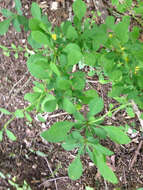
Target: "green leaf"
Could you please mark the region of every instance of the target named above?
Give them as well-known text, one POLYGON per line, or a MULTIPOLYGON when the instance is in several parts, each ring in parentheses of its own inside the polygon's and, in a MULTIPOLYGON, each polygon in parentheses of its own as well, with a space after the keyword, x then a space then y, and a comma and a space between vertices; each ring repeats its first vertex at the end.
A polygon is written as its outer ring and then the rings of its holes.
POLYGON ((75 43, 69 43, 63 50, 64 52, 69 53, 70 53, 71 50, 79 51, 80 53, 81 50, 79 46, 75 43))
POLYGON ((28 42, 31 46, 33 49, 37 49, 42 47, 42 45, 38 43, 34 40, 33 39, 31 35, 31 33, 28 37, 28 42))
POLYGON ((82 137, 79 131, 73 131, 71 134, 73 138, 77 140, 77 141, 82 140, 83 140, 83 135, 82 137))
POLYGON ((90 111, 88 113, 88 117, 95 115, 99 113, 103 110, 104 106, 104 104, 102 98, 98 97, 97 97, 93 99, 89 102, 88 106, 89 104, 89 109, 90 111))
POLYGON ((135 114, 133 108, 129 107, 128 108, 127 106, 126 111, 129 117, 130 116, 131 118, 135 117, 135 114))
POLYGON ((140 32, 140 28, 136 26, 135 25, 130 33, 130 36, 133 41, 135 41, 139 38, 140 32))
POLYGON ((100 174, 104 177, 104 179, 114 184, 117 184, 118 182, 117 178, 114 173, 107 165, 105 161, 105 157, 100 152, 96 150, 94 150, 94 160, 95 164, 99 170, 100 174))
POLYGON ((49 155, 47 154, 46 154, 40 151, 36 151, 35 153, 39 156, 43 157, 47 157, 49 155))
POLYGON ((5 130, 8 138, 13 141, 16 141, 17 138, 16 137, 10 130, 7 129, 5 130))
POLYGON ((21 8, 22 8, 21 1, 19 0, 14 0, 15 2, 15 8, 20 16, 21 15, 23 14, 21 8))
POLYGON ((63 109, 66 111, 70 114, 72 114, 76 112, 76 109, 72 102, 67 98, 64 98, 63 103, 63 109))
POLYGON ((102 126, 102 127, 107 133, 107 137, 108 135, 110 139, 115 142, 119 144, 127 144, 131 142, 130 138, 124 133, 126 132, 124 132, 120 129, 118 127, 112 126, 102 126))
POLYGON ((84 116, 79 112, 77 111, 73 113, 74 117, 76 120, 85 121, 85 120, 84 116))
POLYGON ((77 17, 80 21, 84 16, 86 12, 86 6, 85 2, 84 2, 81 0, 75 0, 72 6, 73 8, 73 10, 76 17, 77 15, 77 17))
POLYGON ((16 114, 14 115, 18 118, 24 118, 24 115, 23 110, 17 109, 14 114, 16 114))
POLYGON ((20 24, 18 18, 15 18, 13 21, 13 25, 17 32, 21 32, 20 24))
POLYGON ((34 18, 30 18, 32 19, 29 19, 28 25, 29 23, 29 27, 32 31, 36 31, 40 30, 40 23, 41 23, 38 19, 34 18))
POLYGON ((75 161, 72 161, 72 162, 68 168, 68 174, 70 179, 75 180, 79 179, 81 176, 83 171, 83 167, 79 157, 78 157, 73 160, 75 161))
POLYGON ((67 80, 63 77, 57 77, 56 84, 56 86, 58 89, 65 90, 69 89, 71 86, 71 81, 67 80))
POLYGON ((41 20, 41 10, 37 3, 33 2, 32 1, 31 12, 31 13, 33 17, 38 19, 41 20))
POLYGON ((115 25, 115 30, 114 30, 116 35, 120 41, 121 40, 124 44, 125 43, 128 41, 129 37, 129 22, 126 18, 128 17, 123 17, 124 20, 123 21, 118 23, 118 24, 115 25))
POLYGON ((143 113, 141 113, 140 118, 141 119, 143 119, 143 113))
POLYGON ((94 131, 97 136, 103 139, 107 138, 106 137, 106 131, 100 128, 93 128, 94 131))
POLYGON ((3 52, 4 55, 8 57, 10 56, 10 52, 3 52))
POLYGON ((47 96, 43 101, 41 105, 41 109, 45 112, 53 112, 56 108, 57 103, 55 97, 52 95, 51 94, 47 95, 47 96))
POLYGON ((95 190, 93 188, 86 186, 86 190, 95 190))
POLYGON ((20 24, 24 26, 24 30, 27 31, 29 30, 28 22, 28 18, 26 18, 26 17, 22 15, 19 15, 17 16, 19 23, 20 24))
POLYGON ((86 97, 90 99, 90 100, 94 98, 98 98, 99 97, 97 91, 93 89, 88 89, 90 90, 86 90, 84 93, 86 97))
POLYGON ((66 35, 67 39, 72 40, 74 40, 78 38, 78 36, 77 32, 73 26, 71 25, 70 25, 67 30, 66 35))
POLYGON ((63 51, 67 53, 68 55, 68 64, 71 65, 77 64, 81 59, 82 57, 81 51, 80 47, 76 44, 72 43, 69 43, 64 49, 63 51))
POLYGON ((1 112, 7 115, 11 115, 13 113, 11 113, 7 110, 3 108, 0 108, 0 112, 1 112))
POLYGON ((10 10, 6 9, 2 8, 4 9, 1 9, 0 11, 4 17, 10 17, 14 15, 10 10))
POLYGON ((91 66, 95 66, 96 60, 95 53, 86 53, 84 57, 85 61, 85 64, 91 66))
POLYGON ((72 134, 70 133, 66 138, 64 143, 62 145, 63 148, 68 151, 72 150, 80 145, 78 143, 77 145, 77 140, 73 138, 72 134))
POLYGON ((72 84, 72 89, 75 90, 82 91, 84 89, 86 81, 85 76, 86 75, 82 72, 79 71, 75 72, 72 74, 72 80, 71 78, 72 84))
POLYGON ((1 22, 0 23, 0 35, 4 35, 8 30, 10 24, 11 18, 5 20, 1 22))
POLYGON ((112 79, 110 80, 116 81, 120 81, 122 78, 122 73, 118 68, 117 70, 114 70, 113 73, 112 71, 110 75, 109 73, 109 77, 112 79))
POLYGON ((94 148, 106 156, 110 156, 114 154, 114 153, 105 147, 99 144, 95 145, 97 144, 94 144, 94 148))
POLYGON ((32 31, 32 33, 31 34, 33 39, 40 44, 45 45, 49 45, 49 39, 47 35, 40 31, 32 31))
POLYGON ((62 122, 58 122, 52 125, 49 130, 47 130, 41 133, 41 137, 42 137, 46 140, 50 142, 59 142, 64 141, 67 136, 67 134, 70 130, 74 124, 73 122, 65 121, 60 121, 62 122))
POLYGON ((3 130, 1 130, 0 133, 0 142, 2 142, 3 136, 3 130))
POLYGON ((139 7, 134 7, 133 9, 136 15, 137 14, 141 14, 143 17, 143 7, 141 6, 139 7))
POLYGON ((69 143, 65 142, 62 144, 62 146, 66 151, 70 151, 76 148, 77 146, 78 148, 78 145, 74 143, 74 144, 69 143))
POLYGON ((93 50, 98 50, 99 49, 101 45, 103 45, 107 42, 108 36, 107 37, 107 33, 106 29, 107 31, 106 25, 99 25, 101 26, 96 26, 94 29, 93 35, 91 35, 92 41, 93 50))
POLYGON ((34 103, 37 99, 38 100, 41 94, 41 93, 36 92, 34 93, 26 93, 24 97, 24 100, 26 100, 30 102, 30 103, 34 103))
POLYGON ((32 119, 29 113, 25 111, 25 115, 26 119, 30 122, 32 122, 32 119))
POLYGON ((37 119, 41 122, 46 122, 46 119, 40 115, 37 115, 37 119))
POLYGON ((114 29, 115 25, 115 18, 112 16, 107 16, 106 19, 106 24, 109 30, 110 29, 114 29))
POLYGON ((15 53, 14 55, 15 59, 18 59, 18 53, 15 53))
POLYGON ((82 58, 82 56, 81 52, 77 51, 72 49, 70 52, 69 54, 68 52, 68 64, 70 65, 74 65, 78 63, 82 58))
POLYGON ((59 70, 56 64, 52 62, 51 61, 50 66, 51 70, 55 73, 58 74, 56 75, 60 77, 61 75, 59 70))
POLYGON ((41 55, 37 55, 39 54, 35 55, 31 55, 28 60, 27 62, 27 66, 30 73, 35 77, 39 79, 45 79, 49 78, 49 66, 48 59, 45 57, 41 55))

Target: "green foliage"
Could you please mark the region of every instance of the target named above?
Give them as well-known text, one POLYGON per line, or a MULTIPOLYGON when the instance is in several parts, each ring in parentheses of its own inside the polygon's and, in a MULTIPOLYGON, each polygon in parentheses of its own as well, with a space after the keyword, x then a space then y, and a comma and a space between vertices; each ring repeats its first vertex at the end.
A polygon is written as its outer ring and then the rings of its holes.
POLYGON ((70 130, 74 124, 74 123, 66 121, 60 121, 62 122, 58 122, 52 125, 50 129, 41 133, 41 135, 44 139, 49 141, 50 142, 59 142, 64 141, 67 135, 67 134, 70 130))
POLYGON ((16 137, 10 130, 6 129, 6 133, 8 138, 13 141, 16 141, 17 138, 16 137))
POLYGON ((3 112, 1 113, 8 115, 12 115, 10 114, 12 113, 7 110, 3 108, 0 108, 0 112, 3 112))
POLYGON ((95 149, 93 155, 94 153, 94 160, 95 164, 98 168, 101 175, 107 180, 115 184, 118 183, 117 177, 115 175, 111 169, 106 165, 105 160, 105 156, 99 152, 99 151, 95 149))
POLYGON ((70 178, 70 179, 75 180, 79 179, 81 177, 83 169, 81 161, 79 157, 76 157, 74 160, 74 162, 73 160, 68 169, 68 174, 70 178))
POLYGON ((73 2, 73 10, 76 17, 80 20, 83 18, 86 12, 86 4, 81 0, 76 0, 74 4, 73 2))
POLYGON ((22 9, 21 1, 19 0, 14 0, 15 2, 15 8, 20 16, 21 15, 23 14, 21 9, 22 9))
MULTIPOLYGON (((114 16, 108 16, 103 24, 98 25, 89 19, 84 18, 86 11, 86 4, 81 0, 75 0, 73 4, 74 19, 72 23, 67 21, 56 27, 52 27, 52 25, 48 20, 47 16, 42 14, 41 10, 37 3, 32 3, 31 12, 32 18, 28 19, 22 15, 20 0, 16 0, 15 3, 18 15, 6 10, 1 11, 7 20, 0 22, 0 35, 5 34, 8 30, 11 21, 16 30, 20 33, 21 25, 29 32, 28 42, 33 49, 32 51, 27 48, 23 50, 28 52, 27 67, 32 76, 37 79, 33 83, 33 90, 24 95, 24 100, 29 102, 28 106, 20 111, 19 109, 12 113, 0 107, 1 112, 8 115, 12 115, 12 117, 4 126, 0 133, 0 141, 2 141, 4 130, 10 140, 15 141, 16 137, 11 131, 7 129, 8 124, 16 118, 22 118, 25 116, 28 121, 32 123, 30 112, 35 110, 40 122, 45 122, 42 114, 46 112, 53 112, 58 108, 72 115, 73 121, 59 121, 55 123, 48 129, 41 133, 41 137, 50 142, 56 143, 61 142, 64 149, 68 151, 77 149, 78 153, 76 157, 69 166, 68 171, 68 175, 72 180, 76 180, 82 175, 83 167, 80 159, 83 154, 88 154, 90 158, 96 165, 101 175, 108 181, 112 183, 118 183, 116 176, 106 163, 106 157, 110 156, 114 153, 100 144, 100 140, 108 138, 118 144, 127 144, 131 142, 124 130, 124 126, 105 126, 105 119, 112 116, 115 111, 124 109, 130 118, 135 116, 129 100, 134 100, 139 107, 143 109, 143 78, 142 80, 143 68, 142 64, 143 58, 143 44, 138 40, 140 33, 140 27, 134 26, 131 32, 129 29, 131 17, 123 16, 120 22, 116 23, 114 16), (81 69, 88 66, 91 70, 88 74, 92 76, 96 73, 101 84, 112 83, 112 88, 108 95, 116 100, 120 104, 115 109, 113 104, 109 104, 109 110, 104 115, 104 102, 95 89, 90 89, 86 90, 87 73, 81 69)), ((112 0, 112 4, 116 7, 118 11, 122 13, 127 11, 131 8, 132 2, 131 0, 122 3, 116 0, 112 0)), ((134 9, 135 14, 141 14, 141 1, 134 9)), ((18 55, 18 52, 22 50, 14 45, 10 46, 15 53, 15 59, 18 55)), ((4 52, 4 54, 9 56, 10 53, 8 48, 1 45, 0 47, 4 52)))
POLYGON ((0 23, 0 35, 3 35, 8 31, 11 20, 10 18, 5 20, 1 22, 0 23))
POLYGON ((31 8, 31 13, 33 17, 38 19, 41 20, 41 11, 37 3, 33 2, 31 8))

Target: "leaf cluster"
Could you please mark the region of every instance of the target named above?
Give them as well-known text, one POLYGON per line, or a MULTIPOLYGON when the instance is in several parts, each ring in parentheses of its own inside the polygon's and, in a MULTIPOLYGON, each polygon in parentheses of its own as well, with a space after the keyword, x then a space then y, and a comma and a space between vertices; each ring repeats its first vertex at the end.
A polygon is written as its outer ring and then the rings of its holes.
MULTIPOLYGON (((82 155, 87 153, 99 170, 100 174, 107 180, 113 183, 118 183, 117 178, 113 172, 108 166, 106 162, 106 157, 114 153, 100 144, 100 140, 108 138, 114 142, 120 144, 127 144, 131 141, 124 131, 124 127, 110 126, 104 126, 104 118, 111 117, 113 112, 119 109, 125 109, 130 117, 134 117, 134 113, 128 100, 133 100, 138 104, 140 108, 143 108, 143 78, 142 80, 143 68, 142 64, 143 58, 143 44, 138 40, 140 29, 141 28, 134 26, 131 32, 129 29, 130 21, 130 16, 123 16, 121 22, 115 24, 115 19, 112 15, 107 17, 105 23, 98 25, 92 22, 88 19, 84 18, 86 11, 86 4, 81 0, 76 0, 73 4, 73 9, 74 15, 73 22, 67 21, 63 22, 60 26, 53 27, 49 21, 47 16, 43 14, 37 3, 32 3, 31 12, 32 17, 29 19, 25 18, 22 14, 21 4, 19 0, 15 0, 17 14, 4 10, 1 11, 7 19, 0 23, 0 34, 2 35, 7 32, 11 22, 13 22, 14 27, 23 25, 26 31, 30 31, 28 41, 33 49, 34 53, 28 57, 27 64, 28 71, 37 79, 33 83, 33 91, 25 94, 24 99, 29 102, 29 106, 21 110, 16 110, 13 114, 2 108, 0 110, 5 114, 10 114, 14 117, 21 118, 25 116, 28 121, 32 123, 32 119, 29 113, 34 110, 38 114, 42 114, 46 112, 53 112, 58 109, 64 110, 73 116, 74 121, 60 121, 55 123, 47 130, 41 133, 41 137, 50 142, 56 143, 61 141, 63 149, 70 151, 76 148, 78 151, 77 156, 69 166, 68 171, 69 177, 74 180, 78 179, 82 175, 83 169, 81 158, 82 155), (120 104, 119 108, 113 108, 113 105, 110 105, 109 112, 103 115, 104 105, 104 101, 98 94, 96 90, 91 89, 85 90, 87 81, 85 72, 79 69, 73 70, 74 66, 78 67, 80 63, 94 69, 98 68, 110 79, 107 81, 112 83, 112 89, 109 93, 109 96, 115 98, 120 104), (86 106, 87 110, 83 115, 82 110, 86 106), (120 97, 123 93, 124 97, 120 97)), ((133 1, 127 1, 122 7, 117 0, 112 0, 113 5, 116 5, 121 12, 127 10, 133 1)), ((11 140, 16 140, 15 137, 7 128, 8 122, 4 128, 7 135, 11 140)), ((0 132, 0 140, 2 140, 3 131, 0 132)), ((39 117, 41 122, 45 121, 40 115, 39 117)), ((102 82, 104 82, 102 75, 102 82)))

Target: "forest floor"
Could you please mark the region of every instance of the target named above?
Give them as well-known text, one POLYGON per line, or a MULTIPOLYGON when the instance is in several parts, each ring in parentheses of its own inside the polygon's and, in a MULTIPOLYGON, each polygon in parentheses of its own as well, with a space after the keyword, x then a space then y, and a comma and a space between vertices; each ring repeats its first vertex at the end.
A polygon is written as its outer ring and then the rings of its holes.
MULTIPOLYGON (((128 117, 125 111, 120 111, 115 114, 113 118, 108 118, 107 123, 117 126, 121 125, 122 126, 129 125, 132 129, 136 129, 134 136, 131 136, 132 140, 130 144, 118 146, 109 140, 107 140, 101 143, 114 152, 113 156, 109 157, 107 161, 109 166, 114 170, 119 180, 119 184, 113 185, 104 180, 98 173, 96 167, 86 155, 82 157, 84 168, 83 176, 79 180, 73 181, 68 178, 67 171, 68 166, 75 156, 77 152, 73 151, 66 152, 59 144, 54 144, 43 141, 39 135, 41 131, 50 126, 56 121, 70 119, 70 115, 64 115, 61 111, 57 111, 51 114, 45 114, 46 122, 43 124, 35 119, 30 125, 25 119, 16 119, 10 123, 8 127, 17 137, 17 141, 14 142, 10 141, 5 135, 0 145, 0 190, 16 189, 9 184, 8 179, 15 177, 17 184, 22 185, 25 180, 33 190, 84 190, 86 186, 92 187, 96 190, 135 190, 143 186, 143 146, 140 150, 132 166, 132 162, 135 157, 136 153, 141 141, 140 134, 137 132, 140 124, 137 117, 131 118, 128 117), (44 157, 39 155, 37 151, 42 152, 47 155, 44 157), (6 177, 2 176, 3 173, 6 177)), ((16 60, 12 51, 9 57, 4 56, 0 49, 0 107, 6 108, 10 111, 14 111, 18 108, 23 108, 28 104, 24 100, 24 94, 31 91, 33 85, 32 81, 35 79, 27 72, 26 59, 21 52, 16 60)), ((53 2, 52 0, 45 1, 43 0, 37 0, 37 3, 41 6, 43 11, 47 13, 50 21, 55 25, 59 25, 64 20, 68 19, 71 10, 72 0, 54 0, 58 6, 55 10, 51 10, 53 2)), ((4 36, 0 36, 0 44, 10 47, 13 42, 16 46, 21 45, 23 48, 27 43, 27 34, 23 32, 22 33, 18 33, 11 27, 8 33, 4 36)), ((106 113, 109 103, 118 104, 107 95, 111 87, 109 84, 100 84, 98 81, 98 76, 95 75, 92 79, 92 87, 97 90, 104 100, 105 108, 104 112, 106 113)), ((25 15, 30 16, 30 9, 32 0, 22 0, 23 11, 25 15)), ((8 0, 0 1, 0 8, 7 8, 13 11, 14 1, 8 0)), ((96 8, 93 0, 87 0, 88 11, 86 15, 90 17, 91 11, 95 11, 96 8)), ((2 114, 0 116, 0 130, 9 117, 2 114)), ((108 4, 103 1, 102 8, 105 12, 105 14, 108 14, 107 8, 108 4)), ((1 14, 0 16, 0 20, 4 20, 1 14)), ((100 23, 100 19, 96 21, 100 23)))

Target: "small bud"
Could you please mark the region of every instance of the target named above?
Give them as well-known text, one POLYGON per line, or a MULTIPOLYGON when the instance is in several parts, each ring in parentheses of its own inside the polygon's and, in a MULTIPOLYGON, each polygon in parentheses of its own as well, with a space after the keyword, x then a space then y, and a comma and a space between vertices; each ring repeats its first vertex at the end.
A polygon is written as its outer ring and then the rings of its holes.
POLYGON ((108 35, 110 39, 111 38, 114 36, 111 34, 108 35))
POLYGON ((57 38, 56 34, 52 34, 52 39, 54 40, 58 39, 57 38))
POLYGON ((124 51, 125 49, 125 47, 121 47, 121 50, 124 51))
POLYGON ((137 74, 137 73, 140 69, 140 67, 136 66, 135 70, 135 74, 137 74))

